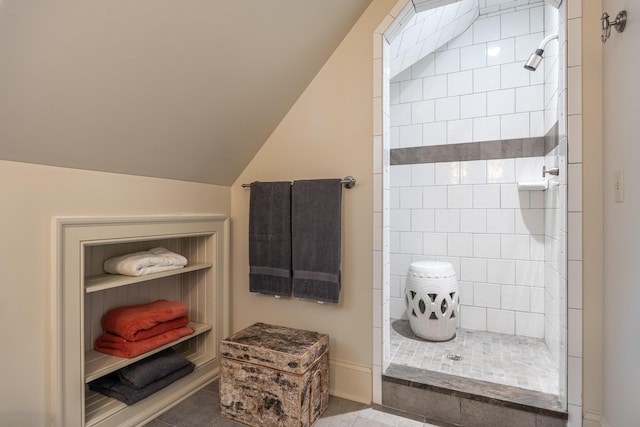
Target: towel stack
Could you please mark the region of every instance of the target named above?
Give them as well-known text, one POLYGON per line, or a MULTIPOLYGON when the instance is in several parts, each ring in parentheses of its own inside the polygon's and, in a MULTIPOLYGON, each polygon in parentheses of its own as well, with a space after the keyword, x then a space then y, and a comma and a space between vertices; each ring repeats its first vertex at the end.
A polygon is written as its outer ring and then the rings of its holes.
POLYGON ((179 379, 194 371, 195 365, 183 356, 172 349, 168 348, 119 370, 89 383, 90 389, 123 402, 130 405, 158 391, 179 379))
POLYGON ((182 268, 188 263, 187 259, 183 256, 170 251, 162 247, 158 247, 147 251, 143 251, 112 258, 106 260, 103 265, 105 272, 112 274, 118 274, 132 276, 139 276, 182 268))
POLYGON ((151 303, 120 307, 108 311, 101 320, 101 324, 105 332, 96 339, 95 347, 97 351, 121 357, 132 358, 165 345, 194 332, 192 327, 187 326, 189 322, 187 306, 179 301, 169 301, 162 299, 151 303))

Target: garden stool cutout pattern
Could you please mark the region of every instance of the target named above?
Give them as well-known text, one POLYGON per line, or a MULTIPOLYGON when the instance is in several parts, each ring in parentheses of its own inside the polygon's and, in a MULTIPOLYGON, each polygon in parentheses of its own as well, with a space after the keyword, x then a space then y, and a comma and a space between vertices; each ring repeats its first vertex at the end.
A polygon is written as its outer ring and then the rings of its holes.
POLYGON ((431 261, 419 261, 411 264, 407 274, 405 290, 405 298, 406 312, 412 332, 417 336, 431 341, 446 341, 451 339, 455 336, 459 315, 459 290, 455 271, 451 263, 431 261))

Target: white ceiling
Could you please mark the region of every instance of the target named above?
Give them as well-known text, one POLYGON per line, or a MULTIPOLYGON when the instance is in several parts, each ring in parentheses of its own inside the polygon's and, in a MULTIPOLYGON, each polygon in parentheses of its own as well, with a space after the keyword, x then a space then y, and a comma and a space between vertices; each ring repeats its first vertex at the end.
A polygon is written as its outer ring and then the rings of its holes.
POLYGON ((0 0, 0 159, 226 185, 233 183, 372 0, 181 0, 0 0))

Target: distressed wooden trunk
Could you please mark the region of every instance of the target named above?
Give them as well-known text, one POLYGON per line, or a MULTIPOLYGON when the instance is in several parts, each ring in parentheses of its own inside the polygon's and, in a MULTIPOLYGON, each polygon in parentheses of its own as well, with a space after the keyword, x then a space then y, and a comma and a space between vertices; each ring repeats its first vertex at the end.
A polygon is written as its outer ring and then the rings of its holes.
POLYGON ((221 414, 226 417, 253 426, 311 426, 327 408, 329 396, 329 336, 315 332, 295 329, 261 323, 257 323, 221 341, 221 355, 220 396, 221 414))

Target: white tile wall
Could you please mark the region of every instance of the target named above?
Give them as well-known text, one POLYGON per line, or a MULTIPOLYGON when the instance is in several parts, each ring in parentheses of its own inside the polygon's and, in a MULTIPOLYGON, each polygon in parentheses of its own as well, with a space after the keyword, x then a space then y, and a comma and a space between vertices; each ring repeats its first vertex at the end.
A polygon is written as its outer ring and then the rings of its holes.
MULTIPOLYGON (((392 134, 397 141, 393 141, 392 147, 410 147, 541 136, 545 133, 543 119, 545 87, 542 83, 543 73, 531 73, 523 68, 523 62, 544 37, 542 5, 518 10, 504 11, 495 16, 482 15, 464 32, 437 51, 429 54, 408 69, 395 76, 390 85, 391 118, 392 134), (411 126, 424 125, 420 132, 411 126), (427 124, 445 124, 437 126, 427 124)), ((425 36, 409 32, 403 36, 404 43, 412 44, 425 36)))
MULTIPOLYGON (((503 333, 518 333, 539 337, 544 329, 544 282, 545 200, 538 192, 518 191, 515 177, 528 175, 533 167, 542 163, 542 159, 522 158, 390 166, 392 199, 391 208, 391 248, 393 259, 392 276, 398 288, 404 288, 406 270, 411 262, 424 259, 435 259, 451 262, 458 273, 461 302, 463 306, 461 326, 503 333), (535 314, 526 317, 519 314, 535 314)), ((392 317, 403 317, 404 311, 401 290, 392 306, 392 317)))
MULTIPOLYGON (((439 48, 443 44, 457 36, 459 36, 455 43, 450 43, 450 47, 461 47, 472 44, 472 34, 467 29, 472 22, 477 17, 478 9, 478 4, 476 0, 462 0, 458 2, 419 13, 405 19, 400 19, 402 26, 392 24, 393 28, 387 35, 393 39, 389 48, 389 67, 391 77, 407 74, 407 68, 424 58, 425 56, 439 48)), ((460 63, 451 58, 443 58, 439 65, 436 61, 435 66, 445 67, 442 69, 457 69, 460 63)), ((428 73, 430 69, 424 67, 421 71, 428 73)), ((415 74, 409 67, 409 74, 415 74)))
POLYGON ((487 309, 487 330, 507 334, 515 334, 515 312, 513 311, 492 309, 487 309))

